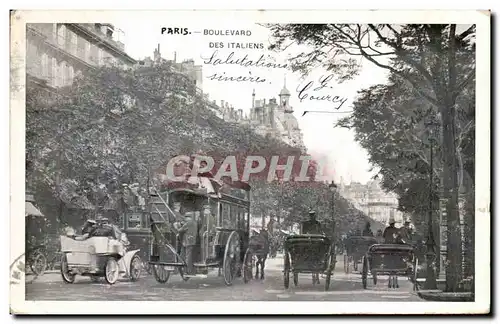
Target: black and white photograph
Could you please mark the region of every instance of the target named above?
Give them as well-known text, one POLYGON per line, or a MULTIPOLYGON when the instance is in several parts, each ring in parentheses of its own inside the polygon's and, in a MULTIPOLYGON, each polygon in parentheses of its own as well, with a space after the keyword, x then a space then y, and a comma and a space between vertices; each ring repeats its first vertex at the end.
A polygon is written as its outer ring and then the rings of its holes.
POLYGON ((14 314, 460 314, 487 314, 491 309, 490 162, 490 11, 240 11, 36 11, 12 10, 11 14, 10 119, 11 203, 10 242, 10 312, 14 314), (249 305, 232 307, 231 301, 249 305))

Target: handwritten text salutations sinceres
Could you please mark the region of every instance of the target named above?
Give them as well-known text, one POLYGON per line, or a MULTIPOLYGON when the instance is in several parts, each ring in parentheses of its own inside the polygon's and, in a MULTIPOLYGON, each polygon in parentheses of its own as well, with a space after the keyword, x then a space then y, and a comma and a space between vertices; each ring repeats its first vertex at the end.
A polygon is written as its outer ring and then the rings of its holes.
MULTIPOLYGON (((234 51, 225 56, 221 55, 219 58, 219 53, 216 49, 209 57, 200 57, 204 60, 204 64, 216 66, 221 65, 237 65, 248 68, 288 68, 287 64, 281 64, 268 61, 274 59, 268 55, 266 56, 262 54, 256 59, 249 58, 248 54, 237 56, 234 51)), ((232 76, 226 75, 226 72, 216 73, 206 77, 213 81, 218 81, 222 82, 226 81, 241 82, 249 82, 262 83, 267 81, 267 79, 259 76, 253 76, 249 70, 248 74, 232 76)))
POLYGON ((297 96, 301 102, 306 99, 310 100, 319 101, 329 101, 338 105, 334 108, 337 110, 341 108, 343 104, 347 101, 347 98, 341 97, 325 92, 335 88, 328 83, 334 78, 333 74, 325 76, 321 76, 318 80, 318 84, 314 81, 310 81, 304 84, 299 85, 296 90, 297 92, 297 96))
MULTIPOLYGON (((288 64, 283 64, 271 62, 266 60, 266 56, 262 53, 256 60, 248 57, 248 54, 242 55, 244 56, 237 57, 234 51, 230 53, 226 56, 219 57, 219 53, 216 49, 208 58, 204 57, 200 57, 204 60, 204 64, 208 64, 216 66, 219 65, 239 65, 245 67, 273 68, 288 68, 288 64)), ((267 55, 267 59, 274 60, 271 56, 267 55)))

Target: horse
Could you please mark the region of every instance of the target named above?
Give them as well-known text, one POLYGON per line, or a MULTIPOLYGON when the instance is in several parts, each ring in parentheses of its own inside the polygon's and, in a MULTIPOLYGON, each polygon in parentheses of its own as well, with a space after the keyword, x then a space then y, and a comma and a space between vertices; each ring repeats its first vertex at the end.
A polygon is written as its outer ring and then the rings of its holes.
POLYGON ((249 247, 254 255, 256 256, 257 260, 255 265, 256 267, 256 271, 255 278, 259 278, 259 265, 260 267, 260 279, 264 279, 264 275, 265 263, 270 250, 270 239, 269 234, 267 230, 263 229, 257 234, 250 237, 249 243, 249 247))

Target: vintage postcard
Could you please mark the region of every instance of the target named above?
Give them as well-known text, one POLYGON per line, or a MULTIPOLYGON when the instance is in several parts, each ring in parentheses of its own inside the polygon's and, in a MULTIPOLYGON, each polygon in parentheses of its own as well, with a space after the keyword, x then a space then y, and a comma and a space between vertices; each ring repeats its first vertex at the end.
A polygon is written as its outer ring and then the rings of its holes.
POLYGON ((490 11, 188 11, 11 11, 11 186, 10 309, 13 314, 482 314, 490 312, 490 11))

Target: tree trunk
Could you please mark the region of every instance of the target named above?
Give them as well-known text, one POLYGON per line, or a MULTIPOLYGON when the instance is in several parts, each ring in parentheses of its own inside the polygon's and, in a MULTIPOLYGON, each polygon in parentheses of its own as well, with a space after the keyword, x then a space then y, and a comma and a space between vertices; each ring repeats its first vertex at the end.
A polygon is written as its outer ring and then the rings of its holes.
POLYGON ((446 281, 446 291, 457 291, 462 276, 461 271, 461 259, 462 251, 458 203, 458 187, 457 166, 454 130, 455 116, 455 110, 453 106, 448 104, 440 108, 443 125, 443 135, 442 139, 443 155, 443 198, 446 199, 447 239, 446 281))

